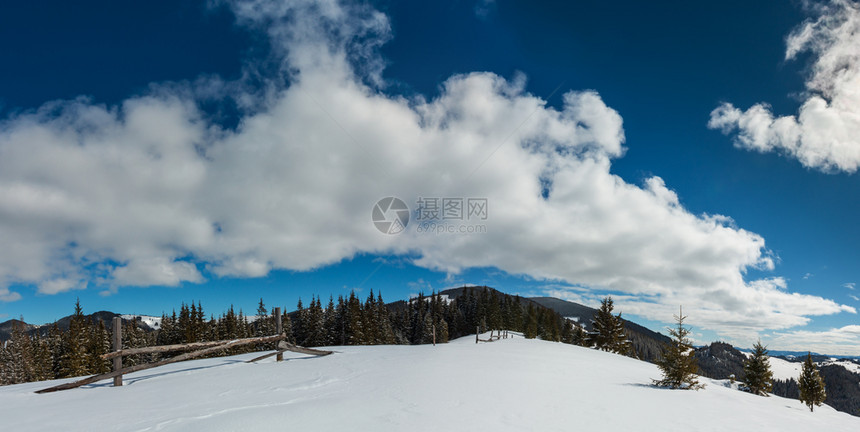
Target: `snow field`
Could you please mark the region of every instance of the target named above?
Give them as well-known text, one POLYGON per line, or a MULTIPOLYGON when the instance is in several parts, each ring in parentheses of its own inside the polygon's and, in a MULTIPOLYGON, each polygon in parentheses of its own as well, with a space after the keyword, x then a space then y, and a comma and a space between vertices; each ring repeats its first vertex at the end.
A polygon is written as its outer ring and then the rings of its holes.
POLYGON ((812 413, 798 401, 774 397, 758 397, 724 387, 722 382, 701 379, 708 386, 702 391, 676 391, 651 387, 651 379, 660 377, 656 366, 629 358, 579 347, 516 337, 477 345, 471 337, 435 346, 369 346, 335 347, 334 355, 318 358, 288 353, 281 364, 270 358, 254 365, 243 363, 259 353, 185 362, 127 375, 124 387, 112 388, 109 381, 68 391, 39 395, 32 392, 66 380, 0 387, 0 424, 9 431, 237 431, 241 430, 376 431, 525 431, 615 430, 642 431, 807 431, 811 430, 858 431, 860 419, 823 406, 812 413))

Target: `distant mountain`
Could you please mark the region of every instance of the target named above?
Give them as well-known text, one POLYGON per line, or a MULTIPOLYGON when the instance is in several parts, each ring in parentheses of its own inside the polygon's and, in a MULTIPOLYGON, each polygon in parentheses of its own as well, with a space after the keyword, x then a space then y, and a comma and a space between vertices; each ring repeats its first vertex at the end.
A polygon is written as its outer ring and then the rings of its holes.
MULTIPOLYGON (((769 350, 769 354, 773 357, 779 357, 791 361, 804 361, 809 351, 798 351, 776 350, 769 350)), ((815 352, 811 352, 814 361, 822 361, 826 359, 845 359, 860 360, 860 356, 839 355, 827 354, 823 354, 815 352)), ((743 352, 750 352, 753 350, 746 348, 739 348, 737 349, 743 352)))
MULTIPOLYGON (((118 314, 107 311, 99 311, 85 316, 85 318, 97 325, 99 321, 104 322, 105 327, 109 328, 114 317, 121 316, 118 314)), ((58 320, 56 323, 61 330, 65 331, 69 329, 71 321, 72 315, 69 315, 58 320)), ((50 328, 50 324, 42 327, 50 328)))
POLYGON ((703 376, 715 379, 727 379, 733 374, 738 381, 744 377, 743 362, 747 357, 740 351, 728 343, 720 342, 715 342, 707 346, 701 347, 696 349, 695 354, 699 367, 699 374, 703 376))
POLYGON ((17 326, 22 326, 28 333, 38 327, 19 320, 13 319, 0 323, 0 341, 10 340, 14 328, 17 326))
MULTIPOLYGON (((32 334, 37 333, 41 335, 46 335, 55 323, 62 331, 68 331, 70 324, 72 315, 58 319, 56 322, 42 325, 29 324, 23 321, 15 319, 10 320, 0 323, 0 341, 5 341, 11 338, 13 328, 17 325, 23 325, 28 334, 32 334)), ((84 316, 87 320, 97 324, 101 320, 105 325, 108 329, 112 322, 113 318, 118 316, 122 317, 124 322, 134 320, 137 324, 137 326, 145 331, 153 331, 157 330, 160 323, 160 317, 141 316, 131 315, 120 315, 116 313, 108 311, 100 311, 84 316)))

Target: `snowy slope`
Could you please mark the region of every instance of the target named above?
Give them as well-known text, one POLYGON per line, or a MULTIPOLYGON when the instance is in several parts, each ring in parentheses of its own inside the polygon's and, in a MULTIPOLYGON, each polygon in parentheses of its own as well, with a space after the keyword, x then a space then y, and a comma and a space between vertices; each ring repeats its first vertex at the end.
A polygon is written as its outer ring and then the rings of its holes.
POLYGON ((124 314, 120 316, 125 320, 130 320, 128 321, 139 319, 153 329, 159 329, 160 327, 162 318, 158 317, 143 315, 134 315, 124 314))
POLYGON ((849 371, 855 373, 860 374, 860 364, 848 360, 842 359, 832 359, 819 363, 819 366, 830 365, 838 365, 843 367, 849 371))
POLYGON ((103 431, 233 431, 240 430, 377 431, 566 431, 575 430, 652 431, 858 431, 860 419, 823 406, 811 413, 796 400, 754 396, 724 387, 722 383, 706 380, 708 388, 697 392, 657 389, 648 384, 660 375, 653 365, 621 356, 563 344, 518 338, 476 345, 474 339, 466 338, 442 345, 337 347, 334 355, 318 358, 290 354, 282 364, 267 360, 255 365, 242 362, 255 354, 181 363, 128 375, 125 387, 113 388, 108 383, 38 396, 33 391, 50 385, 44 382, 0 387, 0 423, 6 431, 96 430, 103 431))
POLYGON ((792 379, 797 380, 799 377, 802 369, 803 363, 799 362, 790 362, 780 358, 770 357, 769 361, 773 375, 773 379, 784 380, 792 379))
MULTIPOLYGON (((780 358, 770 357, 769 360, 774 379, 787 380, 791 378, 797 380, 801 372, 803 363, 801 362, 790 362, 780 358)), ((815 364, 819 367, 826 365, 834 365, 841 366, 851 372, 856 373, 860 373, 860 365, 851 361, 840 359, 832 358, 815 364)))

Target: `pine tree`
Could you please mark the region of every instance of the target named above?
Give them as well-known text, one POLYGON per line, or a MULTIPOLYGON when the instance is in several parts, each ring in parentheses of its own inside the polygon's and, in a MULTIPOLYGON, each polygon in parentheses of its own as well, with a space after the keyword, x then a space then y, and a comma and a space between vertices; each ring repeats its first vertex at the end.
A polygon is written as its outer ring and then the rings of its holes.
POLYGON ((826 398, 825 385, 815 364, 812 362, 811 353, 809 353, 803 365, 801 374, 798 381, 799 397, 800 401, 806 404, 812 413, 815 406, 820 406, 826 398))
POLYGON ((72 377, 85 375, 89 373, 86 356, 87 321, 83 314, 82 308, 78 299, 75 305, 75 311, 71 318, 69 331, 63 334, 62 342, 60 368, 60 377, 72 377))
POLYGON ((381 344, 393 344, 396 342, 388 309, 385 304, 382 297, 381 292, 377 293, 375 316, 376 314, 376 321, 379 327, 380 341, 381 344))
POLYGON ((755 394, 765 396, 772 390, 772 380, 773 376, 768 359, 768 350, 758 341, 753 348, 753 356, 744 361, 744 384, 748 392, 755 394))
POLYGON ((274 334, 274 330, 270 326, 268 310, 267 309, 262 298, 261 297, 258 305, 257 312, 255 321, 256 327, 255 336, 265 336, 274 334))
POLYGON ((64 346, 65 346, 63 334, 56 322, 50 327, 47 340, 50 354, 52 360, 51 371, 52 378, 63 378, 63 363, 62 359, 64 346))
POLYGON ((282 322, 283 332, 286 338, 285 340, 290 343, 295 343, 295 340, 293 336, 292 329, 292 324, 291 319, 289 315, 286 311, 286 307, 282 313, 282 322))
POLYGON ((306 337, 306 312, 301 299, 299 297, 292 322, 292 332, 295 339, 298 344, 304 344, 306 337))
POLYGON ((89 373, 104 373, 110 370, 110 361, 99 358, 102 355, 108 353, 111 349, 110 337, 103 320, 99 320, 97 325, 90 326, 89 333, 86 342, 86 360, 89 373))
POLYGON ((438 326, 436 330, 437 338, 436 343, 447 343, 449 340, 449 326, 446 320, 441 319, 438 326))
POLYGON ((663 375, 663 379, 654 381, 655 385, 675 389, 698 389, 702 387, 697 380, 698 367, 692 342, 688 337, 692 331, 683 324, 685 318, 682 314, 682 310, 679 310, 679 315, 674 316, 677 323, 677 328, 670 328, 669 332, 673 339, 670 343, 664 345, 662 351, 662 357, 655 362, 663 375))
POLYGON ((351 345, 361 345, 365 343, 365 330, 363 325, 361 301, 358 299, 353 290, 350 295, 346 305, 345 324, 345 328, 346 344, 351 345))
MULTIPOLYGON (((274 315, 270 315, 266 307, 262 298, 260 300, 257 310, 256 318, 254 322, 254 336, 259 337, 272 335, 276 332, 274 320, 274 315)), ((276 343, 269 343, 267 344, 263 343, 255 345, 257 350, 261 350, 274 349, 276 343)), ((271 313, 274 314, 274 308, 271 313)))
POLYGON ((4 384, 13 384, 29 382, 35 380, 35 367, 32 355, 32 342, 30 338, 26 333, 22 319, 20 323, 13 323, 12 330, 11 340, 7 342, 5 347, 6 355, 5 362, 1 365, 4 369, 4 384))
POLYGON ((40 336, 37 331, 32 342, 32 352, 34 368, 34 380, 39 381, 52 379, 54 378, 53 369, 53 360, 51 356, 51 346, 48 338, 40 336))
POLYGON ((364 313, 363 316, 363 323, 365 330, 365 344, 370 344, 372 345, 381 344, 381 336, 379 333, 379 326, 377 322, 377 315, 376 300, 372 288, 365 302, 363 308, 364 313))
POLYGON ((13 359, 10 351, 8 341, 4 342, 0 340, 0 385, 7 385, 14 384, 13 359))
POLYGON ((309 306, 305 312, 305 339, 302 345, 308 347, 321 346, 326 343, 326 335, 324 318, 324 314, 319 297, 312 298, 309 306))
POLYGON ((524 337, 528 339, 536 338, 538 334, 538 322, 537 313, 532 303, 529 303, 526 315, 524 319, 524 337))
POLYGON ((339 336, 340 334, 340 329, 337 318, 337 311, 332 294, 330 298, 324 313, 325 337, 327 346, 333 346, 339 344, 340 340, 339 336))
POLYGON ((581 324, 578 321, 574 323, 572 342, 575 345, 586 346, 587 334, 581 324))
POLYGON ((608 296, 601 301, 601 305, 594 317, 592 321, 592 331, 588 333, 586 340, 586 345, 602 350, 627 355, 631 353, 631 343, 627 338, 621 314, 613 315, 612 312, 614 307, 611 296, 608 296))

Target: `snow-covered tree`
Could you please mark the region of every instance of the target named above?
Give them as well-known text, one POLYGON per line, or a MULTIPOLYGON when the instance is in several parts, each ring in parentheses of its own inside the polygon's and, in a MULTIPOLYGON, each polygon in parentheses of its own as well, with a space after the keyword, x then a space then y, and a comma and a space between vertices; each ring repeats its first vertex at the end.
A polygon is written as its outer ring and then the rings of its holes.
POLYGON ((799 397, 800 401, 806 404, 812 413, 815 406, 820 406, 826 398, 825 385, 821 377, 817 368, 813 362, 809 352, 807 358, 803 364, 802 371, 798 380, 799 397))

